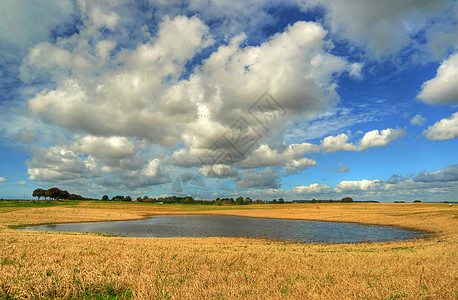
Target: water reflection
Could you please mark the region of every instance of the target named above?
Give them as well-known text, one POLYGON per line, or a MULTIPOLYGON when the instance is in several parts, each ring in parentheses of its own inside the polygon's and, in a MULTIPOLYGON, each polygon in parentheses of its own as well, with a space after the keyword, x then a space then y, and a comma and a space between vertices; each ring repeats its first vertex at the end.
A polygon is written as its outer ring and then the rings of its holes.
POLYGON ((341 243, 370 241, 375 242, 411 239, 420 236, 420 232, 412 231, 391 227, 362 225, 349 223, 344 223, 317 221, 254 218, 231 216, 185 215, 177 216, 161 216, 143 220, 131 221, 89 223, 36 226, 25 228, 32 230, 59 231, 86 232, 93 232, 131 237, 246 237, 305 242, 341 243))

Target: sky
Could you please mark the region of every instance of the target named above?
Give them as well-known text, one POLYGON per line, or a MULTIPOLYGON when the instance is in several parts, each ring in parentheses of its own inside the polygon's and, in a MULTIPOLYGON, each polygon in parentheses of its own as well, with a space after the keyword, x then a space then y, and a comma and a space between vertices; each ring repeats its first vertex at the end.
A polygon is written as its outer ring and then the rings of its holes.
POLYGON ((88 197, 124 195, 154 197, 189 194, 207 199, 244 196, 254 199, 339 199, 349 196, 358 201, 458 201, 458 1, 399 0, 319 0, 253 1, 219 0, 158 1, 13 0, 0 2, 0 199, 30 199, 33 189, 55 187, 88 197))

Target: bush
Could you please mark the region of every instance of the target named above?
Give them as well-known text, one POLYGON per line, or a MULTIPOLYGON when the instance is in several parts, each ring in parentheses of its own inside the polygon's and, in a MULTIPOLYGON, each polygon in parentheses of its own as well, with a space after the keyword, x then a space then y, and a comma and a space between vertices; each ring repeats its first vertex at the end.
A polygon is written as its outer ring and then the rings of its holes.
POLYGON ((350 202, 353 202, 354 200, 350 197, 346 197, 342 199, 341 198, 341 202, 348 202, 346 203, 350 202))

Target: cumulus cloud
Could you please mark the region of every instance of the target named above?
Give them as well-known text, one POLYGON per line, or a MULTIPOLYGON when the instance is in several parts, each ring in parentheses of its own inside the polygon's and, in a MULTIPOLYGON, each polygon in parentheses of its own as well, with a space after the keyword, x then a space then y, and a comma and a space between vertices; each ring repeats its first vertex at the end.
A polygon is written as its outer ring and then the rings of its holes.
POLYGON ((149 162, 149 163, 145 168, 141 170, 141 174, 147 177, 153 178, 164 177, 168 177, 164 172, 162 169, 161 165, 161 161, 158 159, 153 159, 153 160, 149 162))
POLYGON ((369 180, 366 179, 359 181, 341 181, 336 187, 336 191, 341 192, 362 191, 366 191, 370 190, 375 189, 380 186, 383 182, 383 181, 377 179, 373 180, 369 180))
POLYGON ((121 159, 133 155, 135 150, 135 146, 133 142, 129 141, 126 137, 115 136, 111 137, 100 137, 89 135, 80 137, 76 143, 72 145, 72 149, 79 152, 84 153, 91 155, 95 157, 99 157, 111 159, 121 159))
POLYGON ((6 182, 7 181, 6 178, 2 177, 0 177, 0 182, 6 182))
POLYGON ((302 171, 306 168, 309 167, 314 166, 316 165, 316 161, 312 159, 306 158, 300 158, 302 159, 288 161, 285 166, 284 169, 286 171, 287 175, 296 174, 302 171))
POLYGON ((458 86, 456 83, 458 79, 458 53, 455 53, 442 63, 437 70, 436 77, 423 83, 421 92, 417 96, 418 98, 427 103, 432 104, 452 104, 458 102, 458 86))
POLYGON ((379 147, 386 146, 393 141, 402 137, 406 135, 405 131, 401 129, 393 129, 389 128, 380 131, 376 130, 373 130, 365 134, 360 141, 358 148, 359 151, 361 151, 371 147, 379 147))
POLYGON ((426 118, 421 115, 422 114, 418 114, 416 115, 410 119, 410 124, 418 126, 422 126, 426 122, 426 118))
POLYGON ((242 168, 256 168, 266 166, 285 166, 288 164, 291 166, 301 164, 313 165, 311 159, 302 158, 305 154, 319 151, 319 146, 307 143, 302 143, 300 144, 282 145, 277 148, 272 148, 266 144, 262 144, 257 148, 246 158, 236 164, 237 167, 242 168), (300 163, 297 159, 302 159, 300 163))
MULTIPOLYGON (((32 48, 21 69, 23 80, 32 80, 37 77, 50 77, 57 85, 56 89, 43 91, 28 101, 31 112, 47 122, 55 123, 70 130, 84 132, 92 136, 113 136, 136 137, 161 146, 173 146, 182 139, 191 156, 193 151, 205 151, 228 131, 240 115, 250 122, 249 126, 259 132, 265 129, 249 115, 247 103, 254 103, 264 91, 268 90, 293 117, 311 118, 335 104, 338 99, 333 75, 348 70, 357 76, 358 65, 350 66, 345 59, 329 54, 326 49, 326 31, 318 24, 310 22, 297 22, 258 46, 244 47, 245 35, 234 36, 227 44, 219 47, 195 69, 192 76, 181 78, 187 64, 199 51, 212 43, 208 27, 198 18, 177 17, 173 19, 167 18, 159 25, 157 36, 129 51, 120 52, 105 68, 96 62, 101 58, 106 58, 115 45, 113 41, 101 40, 94 46, 76 42, 83 39, 84 32, 53 44, 41 43, 32 48)), ((287 119, 276 119, 271 125, 272 135, 279 135, 287 125, 287 119)), ((181 162, 176 156, 186 154, 180 151, 172 159, 178 166, 181 162)), ((222 143, 227 151, 232 151, 230 145, 222 143)))
POLYGON ((217 164, 213 165, 207 165, 203 166, 199 169, 199 173, 205 177, 220 178, 234 177, 238 176, 238 171, 232 169, 232 166, 228 165, 220 164, 217 164))
POLYGON ((159 26, 158 35, 148 43, 139 45, 134 51, 120 53, 115 64, 122 65, 114 71, 104 73, 100 76, 94 77, 93 72, 101 67, 90 63, 97 59, 90 53, 94 51, 86 43, 82 49, 76 48, 71 52, 59 44, 46 46, 49 50, 43 51, 44 44, 39 44, 32 49, 23 66, 23 76, 33 76, 34 72, 40 72, 47 69, 56 74, 57 90, 44 90, 29 101, 29 110, 48 122, 56 123, 70 130, 79 130, 94 135, 138 137, 160 145, 173 146, 179 138, 178 125, 196 118, 197 106, 190 95, 192 88, 184 81, 170 87, 170 83, 174 82, 183 71, 186 63, 190 59, 203 47, 209 46, 208 29, 197 17, 178 17, 172 20, 166 18, 159 26), (65 75, 65 68, 80 76, 65 75))
POLYGON ((127 171, 118 173, 109 178, 107 177, 101 177, 94 180, 94 182, 101 186, 115 190, 123 191, 127 190, 131 190, 145 188, 150 188, 151 186, 158 185, 171 182, 171 178, 165 173, 157 173, 161 175, 159 175, 154 177, 150 176, 146 176, 140 171, 127 171))
POLYGON ((448 119, 443 119, 437 122, 433 125, 429 127, 423 133, 427 139, 435 141, 447 140, 452 139, 458 137, 458 112, 456 112, 448 119))
POLYGON ((415 43, 413 35, 422 30, 428 25, 427 20, 439 17, 442 12, 453 7, 453 2, 449 0, 429 1, 425 0, 420 2, 416 1, 403 1, 391 0, 380 2, 375 1, 355 0, 350 1, 340 0, 313 0, 311 1, 299 1, 306 9, 318 5, 324 7, 326 11, 326 19, 333 33, 341 37, 349 40, 359 46, 364 48, 369 56, 377 58, 395 53, 410 44, 415 43))
POLYGON ((348 151, 353 151, 357 150, 357 148, 354 144, 350 143, 346 143, 348 142, 349 138, 345 133, 343 133, 336 136, 329 136, 325 138, 321 141, 321 145, 323 149, 327 152, 348 151))
POLYGON ((415 181, 418 182, 445 182, 458 181, 458 164, 454 164, 440 170, 431 172, 422 171, 412 179, 415 181))
POLYGON ((31 149, 31 159, 26 161, 26 165, 28 169, 29 180, 34 180, 39 182, 72 181, 76 181, 79 179, 85 178, 98 177, 102 175, 101 171, 93 158, 89 156, 86 158, 81 157, 75 152, 63 146, 58 145, 48 149, 43 147, 35 147, 31 149))
POLYGON ((275 189, 280 186, 278 172, 274 168, 268 167, 261 171, 248 170, 244 173, 242 178, 237 184, 237 188, 244 189, 252 188, 263 189, 267 189, 271 188, 275 189))
POLYGON ((314 183, 307 186, 298 186, 294 187, 291 191, 296 194, 300 195, 305 194, 318 194, 327 192, 331 190, 330 186, 321 184, 314 183))

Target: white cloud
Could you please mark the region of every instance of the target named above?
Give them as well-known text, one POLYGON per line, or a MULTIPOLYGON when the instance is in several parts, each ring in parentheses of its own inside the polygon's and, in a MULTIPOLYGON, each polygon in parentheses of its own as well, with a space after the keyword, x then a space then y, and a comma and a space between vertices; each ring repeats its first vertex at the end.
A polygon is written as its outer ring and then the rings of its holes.
POLYGON ((279 187, 279 180, 278 171, 277 171, 270 167, 268 167, 261 171, 248 170, 243 174, 243 178, 237 183, 237 188, 244 189, 252 188, 263 189, 268 189, 270 188, 275 189, 279 187))
POLYGON ((407 133, 401 129, 393 129, 389 128, 380 131, 376 130, 371 131, 366 133, 360 141, 358 148, 359 151, 361 151, 371 147, 379 147, 386 146, 393 141, 402 137, 407 133))
POLYGON ((329 136, 325 138, 321 141, 321 146, 326 152, 349 151, 362 151, 368 148, 375 147, 379 147, 386 146, 393 141, 402 137, 407 133, 401 129, 395 129, 389 128, 380 131, 378 130, 373 130, 366 133, 364 135, 359 141, 357 146, 352 143, 348 143, 349 138, 347 134, 343 133, 336 136, 329 136))
POLYGON ((257 148, 246 158, 236 164, 237 168, 255 168, 267 166, 286 166, 288 163, 291 166, 301 164, 310 163, 307 165, 314 165, 310 164, 313 160, 305 158, 303 159, 302 158, 305 154, 319 151, 319 146, 307 143, 300 143, 302 144, 281 145, 276 149, 272 149, 268 144, 262 144, 257 148), (302 159, 300 163, 297 159, 302 159))
POLYGON ((17 181, 17 185, 25 185, 28 183, 25 181, 17 181))
POLYGON ((141 170, 141 174, 147 177, 154 178, 161 177, 165 177, 166 175, 162 169, 161 166, 161 161, 158 159, 153 159, 148 165, 148 166, 141 170))
POLYGON ((203 166, 199 169, 199 173, 204 176, 206 177, 219 178, 236 177, 238 175, 237 171, 232 169, 232 166, 223 164, 217 164, 213 165, 207 165, 203 166))
POLYGON ((423 132, 427 139, 435 141, 447 140, 452 139, 458 137, 458 112, 456 112, 448 119, 443 119, 437 122, 431 126, 423 132))
POLYGON ((452 104, 458 102, 458 53, 455 53, 442 63, 437 70, 436 77, 423 83, 421 92, 417 96, 418 98, 427 103, 432 104, 452 104))
POLYGON ((301 195, 302 194, 318 194, 327 192, 331 190, 330 186, 321 184, 314 183, 307 186, 297 186, 295 187, 291 190, 293 193, 301 195))
POLYGON ((84 47, 75 47, 72 51, 60 48, 66 46, 63 40, 55 45, 46 45, 50 50, 42 51, 42 43, 32 49, 22 68, 24 78, 28 76, 32 78, 44 71, 49 70, 57 84, 57 90, 44 90, 29 101, 29 108, 32 113, 40 116, 43 120, 57 124, 71 130, 79 130, 94 135, 137 137, 159 145, 172 146, 177 142, 180 134, 177 126, 195 119, 197 115, 197 106, 192 97, 192 89, 185 80, 173 86, 169 86, 183 73, 186 62, 190 59, 203 47, 209 45, 208 28, 197 18, 178 17, 172 20, 167 18, 160 24, 157 37, 131 51, 125 51, 118 54, 115 64, 121 66, 107 71, 96 63, 90 63, 98 59, 91 54, 94 50, 84 43, 84 36, 70 37, 81 40, 84 47), (75 75, 70 78, 66 70, 71 70, 75 75), (95 72, 102 72, 100 76, 94 77, 95 72))
POLYGON ((422 126, 426 122, 426 118, 421 115, 422 114, 418 114, 416 115, 410 119, 410 124, 418 126, 422 126))
POLYGON ((377 179, 373 180, 369 180, 363 179, 365 180, 357 181, 341 181, 336 187, 336 191, 340 192, 359 191, 366 191, 370 190, 375 189, 380 186, 383 182, 382 181, 377 179))
POLYGON ((34 180, 40 182, 69 181, 77 181, 80 179, 85 178, 98 177, 102 175, 101 171, 93 158, 89 156, 85 159, 81 157, 75 152, 63 146, 55 146, 48 149, 43 147, 35 147, 31 149, 31 159, 25 162, 28 169, 29 180, 34 180))
POLYGON ((333 33, 342 38, 348 39, 357 45, 364 48, 369 56, 377 58, 395 53, 410 44, 415 43, 414 35, 424 29, 429 19, 439 17, 444 11, 453 7, 453 2, 449 0, 427 1, 417 1, 413 0, 403 1, 392 0, 380 1, 354 0, 349 1, 345 0, 311 0, 306 1, 297 1, 307 8, 318 5, 326 8, 326 19, 333 33))
POLYGON ((302 159, 292 160, 287 162, 284 169, 285 169, 287 174, 289 175, 298 173, 302 171, 306 168, 309 167, 314 166, 316 165, 316 161, 312 159, 306 158, 300 158, 302 159))
POLYGON ((349 74, 354 77, 358 79, 362 79, 362 76, 363 78, 361 71, 362 73, 363 64, 361 63, 351 63, 353 64, 349 65, 349 74))
POLYGON ((323 149, 327 152, 348 151, 356 151, 357 147, 353 144, 351 143, 347 143, 349 139, 349 137, 344 133, 343 133, 336 136, 329 136, 325 138, 321 141, 321 145, 323 149))
POLYGON ((120 159, 133 155, 135 150, 135 146, 133 142, 129 141, 126 137, 115 136, 111 137, 100 137, 88 135, 79 138, 77 142, 73 144, 71 148, 76 151, 87 154, 91 155, 97 158, 120 159))
POLYGON ((6 182, 7 181, 6 178, 2 177, 0 177, 0 182, 6 182))

